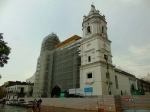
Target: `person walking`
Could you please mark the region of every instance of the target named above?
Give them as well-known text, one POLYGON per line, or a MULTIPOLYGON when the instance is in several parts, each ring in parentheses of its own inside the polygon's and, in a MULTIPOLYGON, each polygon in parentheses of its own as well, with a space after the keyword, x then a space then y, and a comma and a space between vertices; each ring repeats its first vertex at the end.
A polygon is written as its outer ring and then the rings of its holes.
POLYGON ((38 99, 36 106, 36 110, 37 108, 40 109, 40 103, 38 99))
POLYGON ((39 107, 41 107, 42 100, 40 98, 39 101, 39 107))
POLYGON ((6 98, 4 96, 3 101, 2 109, 3 108, 4 108, 6 102, 6 98))
POLYGON ((37 102, 35 98, 32 104, 32 110, 36 109, 36 106, 37 102))
POLYGON ((40 98, 37 102, 37 107, 40 111, 42 101, 40 98))

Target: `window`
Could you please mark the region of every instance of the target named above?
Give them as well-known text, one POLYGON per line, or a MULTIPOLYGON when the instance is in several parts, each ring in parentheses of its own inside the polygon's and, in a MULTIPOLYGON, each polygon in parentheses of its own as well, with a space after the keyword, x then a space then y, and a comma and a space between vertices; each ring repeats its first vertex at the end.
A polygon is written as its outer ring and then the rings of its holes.
POLYGON ((116 75, 115 76, 115 77, 116 89, 118 89, 118 79, 116 75))
POLYGON ((88 56, 88 62, 92 61, 91 60, 91 56, 88 56))
POLYGON ((133 83, 131 86, 131 90, 135 90, 133 83))
POLYGON ((122 89, 121 91, 121 95, 123 95, 122 89))
POLYGON ((109 74, 110 73, 106 72, 106 78, 109 78, 109 74))
POLYGON ((104 27, 102 25, 102 32, 104 32, 104 27))
POLYGON ((87 29, 87 33, 90 33, 91 31, 90 26, 88 26, 87 29))
POLYGON ((105 53, 104 55, 104 59, 107 60, 108 60, 108 57, 105 53))
POLYGON ((92 73, 88 73, 87 76, 88 80, 90 78, 92 78, 92 73))

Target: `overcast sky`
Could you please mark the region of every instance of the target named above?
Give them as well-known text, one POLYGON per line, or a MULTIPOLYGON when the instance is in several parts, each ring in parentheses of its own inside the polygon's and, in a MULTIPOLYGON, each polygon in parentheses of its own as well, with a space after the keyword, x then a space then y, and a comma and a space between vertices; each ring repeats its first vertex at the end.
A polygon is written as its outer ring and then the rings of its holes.
POLYGON ((0 85, 7 81, 24 81, 33 75, 36 69, 37 59, 40 53, 41 43, 44 37, 51 33, 51 32, 55 32, 59 37, 61 41, 62 41, 76 34, 77 35, 82 36, 82 24, 83 16, 88 14, 90 10, 92 2, 94 2, 95 7, 103 14, 106 16, 107 25, 108 29, 108 37, 112 42, 111 46, 113 58, 113 62, 116 66, 135 74, 137 76, 146 76, 150 71, 150 51, 149 53, 150 45, 150 0, 0 0, 0 33, 4 33, 4 39, 12 49, 10 56, 9 54, 10 59, 7 65, 0 69, 0 73, 2 77, 0 81, 0 85))

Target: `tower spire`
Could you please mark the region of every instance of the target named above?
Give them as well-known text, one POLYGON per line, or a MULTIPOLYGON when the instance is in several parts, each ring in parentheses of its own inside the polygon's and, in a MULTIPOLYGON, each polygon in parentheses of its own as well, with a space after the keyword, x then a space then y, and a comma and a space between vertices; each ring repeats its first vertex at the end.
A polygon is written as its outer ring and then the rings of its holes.
POLYGON ((95 7, 94 4, 94 2, 92 2, 91 6, 95 7))
POLYGON ((90 15, 97 12, 96 11, 96 10, 93 2, 92 1, 91 9, 88 15, 90 15))

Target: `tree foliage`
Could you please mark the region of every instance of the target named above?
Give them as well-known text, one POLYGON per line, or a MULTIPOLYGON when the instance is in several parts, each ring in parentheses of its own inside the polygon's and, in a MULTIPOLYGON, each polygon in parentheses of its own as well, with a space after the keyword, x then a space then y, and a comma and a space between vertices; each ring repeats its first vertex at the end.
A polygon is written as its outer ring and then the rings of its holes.
POLYGON ((7 42, 3 41, 3 33, 0 33, 0 67, 4 67, 4 64, 7 64, 9 58, 8 56, 10 53, 11 49, 8 45, 7 47, 7 42))

